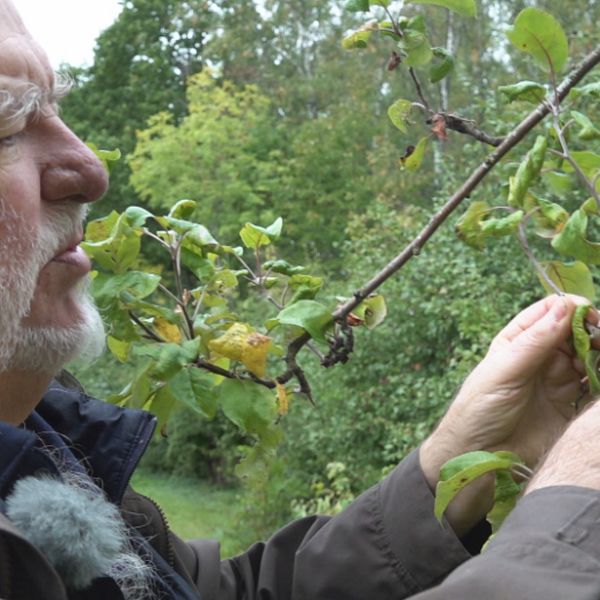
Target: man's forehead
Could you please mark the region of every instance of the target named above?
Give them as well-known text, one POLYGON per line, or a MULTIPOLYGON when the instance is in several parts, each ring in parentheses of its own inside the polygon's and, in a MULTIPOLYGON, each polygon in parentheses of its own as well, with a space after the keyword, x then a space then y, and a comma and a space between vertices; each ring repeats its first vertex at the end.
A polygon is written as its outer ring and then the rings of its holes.
POLYGON ((25 27, 20 17, 12 0, 0 0, 0 42, 7 37, 16 34, 26 34, 27 32, 25 27))

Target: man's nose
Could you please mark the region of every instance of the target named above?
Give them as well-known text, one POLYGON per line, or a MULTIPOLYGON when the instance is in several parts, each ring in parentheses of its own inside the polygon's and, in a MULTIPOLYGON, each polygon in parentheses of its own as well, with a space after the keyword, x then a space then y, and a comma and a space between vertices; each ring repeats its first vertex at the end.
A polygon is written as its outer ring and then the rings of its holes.
POLYGON ((108 175, 102 163, 90 149, 63 123, 57 119, 49 126, 52 130, 49 134, 51 141, 46 148, 49 152, 48 159, 45 163, 41 176, 41 196, 44 201, 56 201, 73 200, 79 202, 94 202, 101 198, 108 189, 108 175))

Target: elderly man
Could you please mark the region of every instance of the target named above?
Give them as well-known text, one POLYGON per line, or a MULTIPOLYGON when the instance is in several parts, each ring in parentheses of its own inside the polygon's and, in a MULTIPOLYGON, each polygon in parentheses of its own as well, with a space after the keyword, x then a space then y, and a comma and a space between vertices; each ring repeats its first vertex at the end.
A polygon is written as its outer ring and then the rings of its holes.
POLYGON ((176 599, 383 600, 417 596, 422 599, 505 598, 600 598, 600 435, 600 406, 592 406, 561 436, 514 512, 484 555, 474 558, 487 534, 483 519, 492 498, 487 480, 463 493, 451 506, 444 526, 433 518, 433 491, 443 462, 472 449, 513 449, 533 467, 551 446, 573 416, 582 374, 568 342, 571 316, 579 297, 547 298, 519 314, 494 341, 487 356, 469 377, 434 434, 384 481, 368 491, 337 518, 314 517, 294 522, 240 557, 220 562, 216 542, 183 542, 168 531, 159 508, 130 489, 127 484, 152 434, 155 420, 145 412, 124 410, 93 400, 57 376, 63 364, 81 352, 96 354, 102 344, 102 324, 85 290, 90 264, 79 246, 86 204, 100 199, 108 182, 102 165, 58 117, 56 104, 62 93, 43 52, 26 31, 11 0, 0 0, 0 331, 0 597, 7 599, 176 599))

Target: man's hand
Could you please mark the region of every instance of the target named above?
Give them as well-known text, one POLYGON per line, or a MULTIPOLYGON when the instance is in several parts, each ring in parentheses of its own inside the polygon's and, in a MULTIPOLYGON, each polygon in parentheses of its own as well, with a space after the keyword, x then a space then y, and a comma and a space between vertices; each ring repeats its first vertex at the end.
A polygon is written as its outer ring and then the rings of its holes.
MULTIPOLYGON (((516 453, 531 467, 535 466, 541 457, 551 446, 575 413, 575 404, 583 399, 581 380, 585 373, 569 342, 572 315, 577 305, 587 303, 585 299, 573 295, 561 297, 552 296, 538 302, 517 315, 494 339, 485 358, 469 376, 437 428, 421 447, 420 459, 422 468, 429 485, 435 489, 441 466, 453 457, 474 450, 508 450, 516 453)), ((446 516, 459 535, 467 531, 485 515, 492 502, 491 480, 483 478, 481 482, 460 494, 450 506, 446 516)), ((587 319, 595 325, 598 321, 598 313, 591 309, 587 319)))

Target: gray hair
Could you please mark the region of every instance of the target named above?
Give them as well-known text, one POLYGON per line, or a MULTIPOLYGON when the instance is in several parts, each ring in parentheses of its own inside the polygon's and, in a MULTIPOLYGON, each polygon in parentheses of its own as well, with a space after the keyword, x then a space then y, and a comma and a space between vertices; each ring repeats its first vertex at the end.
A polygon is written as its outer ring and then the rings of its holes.
POLYGON ((0 133, 4 130, 8 130, 20 121, 41 115, 45 108, 50 105, 56 108, 58 102, 68 94, 73 85, 72 79, 67 74, 60 72, 55 74, 52 90, 45 90, 33 82, 28 82, 18 86, 17 91, 2 88, 1 77, 0 81, 0 133))

